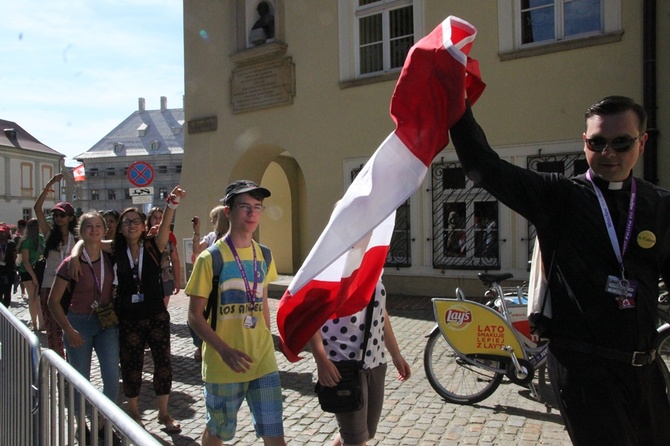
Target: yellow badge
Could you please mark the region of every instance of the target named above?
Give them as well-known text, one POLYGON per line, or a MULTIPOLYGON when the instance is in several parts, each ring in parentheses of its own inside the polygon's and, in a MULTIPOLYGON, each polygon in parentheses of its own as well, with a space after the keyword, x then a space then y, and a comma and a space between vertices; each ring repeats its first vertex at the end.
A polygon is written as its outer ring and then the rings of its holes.
POLYGON ((656 242, 656 237, 654 233, 648 230, 644 230, 639 233, 637 237, 637 242, 640 247, 646 249, 652 248, 656 242))

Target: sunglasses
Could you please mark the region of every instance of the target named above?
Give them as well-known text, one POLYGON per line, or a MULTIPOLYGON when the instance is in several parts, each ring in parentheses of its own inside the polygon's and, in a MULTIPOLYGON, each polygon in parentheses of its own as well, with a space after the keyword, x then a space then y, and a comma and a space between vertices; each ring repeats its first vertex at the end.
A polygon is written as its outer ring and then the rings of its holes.
POLYGON ((617 153, 621 153, 629 151, 633 146, 634 144, 642 135, 635 138, 621 137, 617 137, 609 140, 603 137, 585 138, 584 139, 587 148, 591 151, 599 153, 605 150, 608 146, 617 153))
POLYGON ((52 215, 55 218, 64 218, 68 216, 64 213, 60 212, 53 212, 52 215))

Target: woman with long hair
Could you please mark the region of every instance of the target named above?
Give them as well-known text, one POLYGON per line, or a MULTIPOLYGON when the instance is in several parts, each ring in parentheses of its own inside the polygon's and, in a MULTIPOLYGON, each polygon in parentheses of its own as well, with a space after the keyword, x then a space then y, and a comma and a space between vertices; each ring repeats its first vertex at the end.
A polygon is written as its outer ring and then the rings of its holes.
MULTIPOLYGON (((66 314, 61 301, 68 286, 72 287, 68 273, 71 257, 67 257, 59 267, 48 300, 49 308, 54 319, 64 332, 64 345, 68 361, 81 375, 90 380, 93 349, 96 352, 103 384, 103 392, 111 401, 116 402, 119 388, 119 342, 118 329, 111 318, 104 317, 102 310, 109 311, 113 303, 113 286, 114 274, 113 263, 110 255, 102 251, 102 241, 106 228, 105 221, 99 212, 91 211, 80 216, 77 232, 83 243, 83 249, 79 261, 82 265, 80 278, 71 290, 71 300, 66 314)), ((80 407, 76 404, 75 411, 80 407)))
MULTIPOLYGON (((128 400, 129 415, 139 424, 143 426, 142 418, 138 405, 144 361, 144 349, 147 344, 151 351, 154 365, 153 384, 158 403, 158 421, 163 424, 168 433, 179 433, 182 427, 168 413, 168 401, 172 383, 172 373, 170 351, 170 317, 163 298, 160 258, 167 244, 174 211, 186 193, 177 185, 168 197, 163 219, 156 235, 150 238, 146 237, 145 215, 136 208, 127 208, 120 215, 120 229, 112 242, 102 241, 102 249, 111 251, 116 267, 115 308, 119 323, 120 362, 124 393, 128 400)), ((73 251, 71 273, 78 277, 81 266, 74 260, 82 254, 83 242, 79 241, 73 251)))
POLYGON ((118 229, 118 223, 120 214, 117 210, 108 210, 104 211, 102 215, 105 220, 107 228, 106 232, 102 240, 112 240, 114 237, 118 229))
POLYGON ((192 263, 199 254, 225 235, 229 228, 229 223, 224 212, 225 207, 221 205, 215 207, 210 211, 209 215, 213 230, 200 239, 200 219, 198 216, 194 216, 192 220, 193 226, 193 248, 192 263))
POLYGON ((63 179, 63 173, 58 173, 51 178, 39 196, 33 207, 38 221, 41 233, 44 237, 46 246, 43 254, 46 258, 46 264, 43 277, 39 291, 39 300, 47 337, 47 346, 64 358, 63 334, 61 327, 56 323, 48 306, 48 299, 51 288, 56 278, 56 272, 60 264, 69 254, 76 241, 75 232, 77 224, 73 205, 68 202, 59 202, 51 210, 53 225, 48 222, 43 209, 44 202, 49 192, 53 192, 52 187, 63 179))
POLYGON ((29 311, 31 319, 31 328, 35 331, 39 331, 41 327, 43 320, 38 294, 39 281, 33 267, 35 263, 40 257, 44 249, 44 239, 39 229, 39 221, 34 218, 29 220, 26 226, 26 231, 19 244, 19 250, 21 254, 21 263, 19 267, 20 278, 26 290, 28 297, 29 311))

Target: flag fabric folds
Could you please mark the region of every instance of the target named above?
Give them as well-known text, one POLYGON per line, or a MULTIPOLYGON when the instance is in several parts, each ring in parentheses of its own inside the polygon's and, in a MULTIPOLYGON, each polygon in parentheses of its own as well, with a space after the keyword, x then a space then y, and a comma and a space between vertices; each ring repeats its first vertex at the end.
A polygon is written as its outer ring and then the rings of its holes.
POLYGON ((396 209, 410 197, 422 182, 433 159, 448 143, 448 129, 458 121, 465 111, 465 98, 473 105, 484 90, 477 61, 468 57, 477 29, 461 19, 450 16, 410 49, 393 94, 390 109, 396 128, 377 149, 336 205, 328 223, 279 303, 277 319, 282 351, 290 361, 297 361, 301 350, 318 329, 329 319, 353 314, 366 306, 382 273, 394 228, 396 209))
POLYGON ((72 169, 73 178, 75 182, 80 182, 85 181, 85 168, 83 163, 72 169))

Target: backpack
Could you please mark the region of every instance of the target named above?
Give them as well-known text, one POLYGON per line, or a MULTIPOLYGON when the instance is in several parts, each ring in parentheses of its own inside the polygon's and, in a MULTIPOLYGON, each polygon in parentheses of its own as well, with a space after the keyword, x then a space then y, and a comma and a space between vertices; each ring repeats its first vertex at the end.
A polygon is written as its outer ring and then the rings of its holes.
MULTIPOLYGON (((205 320, 211 315, 210 325, 213 331, 216 331, 217 320, 216 309, 219 298, 219 278, 223 268, 224 264, 221 252, 217 245, 214 244, 207 248, 212 257, 212 269, 213 273, 212 280, 212 288, 208 297, 208 301, 204 313, 205 320)), ((272 259, 271 251, 265 246, 259 244, 266 264, 270 266, 272 259)))
POLYGON ((216 315, 216 309, 219 293, 218 288, 219 282, 219 278, 223 268, 223 259, 220 250, 215 243, 207 248, 212 257, 212 269, 213 273, 212 278, 212 286, 204 313, 205 320, 212 314, 210 325, 213 331, 216 331, 217 318, 216 315))

